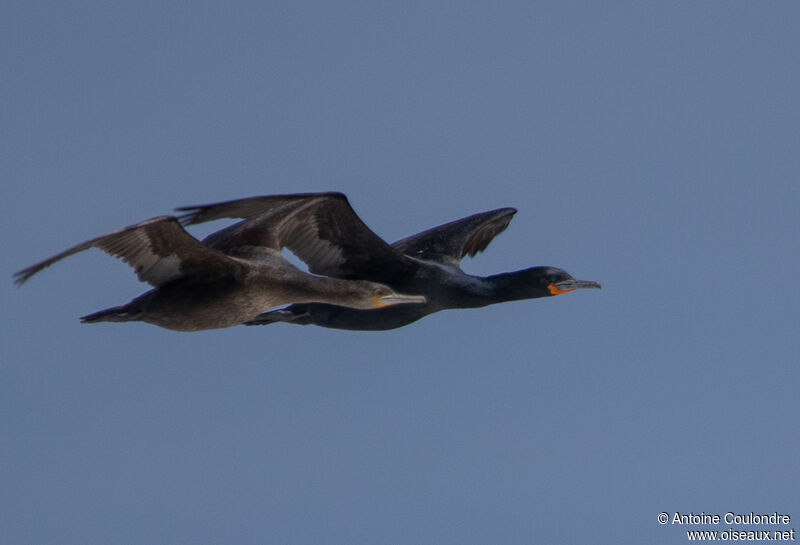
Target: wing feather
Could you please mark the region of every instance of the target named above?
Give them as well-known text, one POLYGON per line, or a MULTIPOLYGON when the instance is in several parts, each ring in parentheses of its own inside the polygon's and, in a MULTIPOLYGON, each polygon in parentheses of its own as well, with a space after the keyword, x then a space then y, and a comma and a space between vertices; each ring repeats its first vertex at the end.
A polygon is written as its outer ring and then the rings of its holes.
POLYGON ((186 232, 175 217, 162 216, 147 220, 89 240, 18 272, 14 274, 16 284, 21 285, 38 272, 62 259, 92 247, 100 249, 110 255, 118 258, 132 267, 140 280, 156 287, 161 286, 183 276, 192 276, 207 278, 214 278, 238 271, 241 266, 235 260, 219 251, 207 247, 186 232))
POLYGON ((351 207, 345 195, 338 193, 319 193, 255 197, 213 204, 178 208, 186 213, 180 220, 186 225, 224 218, 246 218, 242 222, 212 234, 203 242, 226 253, 235 253, 237 249, 248 245, 265 247, 278 251, 285 246, 306 263, 312 273, 346 279, 367 279, 389 283, 396 283, 416 270, 415 264, 390 246, 367 227, 351 207))
POLYGON ((515 208, 502 208, 477 214, 435 227, 393 243, 392 247, 403 254, 414 257, 458 265, 461 259, 467 255, 471 257, 484 250, 494 238, 505 230, 516 212, 515 208))

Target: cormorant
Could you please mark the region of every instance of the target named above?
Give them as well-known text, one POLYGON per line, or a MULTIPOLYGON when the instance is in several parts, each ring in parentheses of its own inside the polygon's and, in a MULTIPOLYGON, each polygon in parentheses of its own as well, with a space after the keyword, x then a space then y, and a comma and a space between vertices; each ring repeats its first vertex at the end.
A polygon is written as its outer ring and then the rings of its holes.
MULTIPOLYGON (((244 243, 224 253, 200 242, 185 231, 176 218, 163 215, 89 240, 15 274, 17 284, 21 285, 37 272, 66 257, 92 247, 98 248, 111 255, 120 258, 134 268, 139 279, 155 287, 125 305, 103 310, 83 317, 81 322, 120 321, 145 321, 172 330, 193 331, 234 326, 254 318, 267 309, 290 303, 315 301, 362 309, 383 307, 401 303, 424 303, 425 297, 404 295, 378 283, 362 280, 347 280, 314 276, 299 270, 283 258, 279 250, 284 244, 284 234, 257 229, 258 246, 245 244, 251 230, 246 225, 239 231, 244 243)), ((274 210, 270 212, 279 223, 281 210, 274 210)))
POLYGON ((598 282, 577 280, 561 269, 542 266, 484 277, 469 275, 460 270, 460 259, 484 250, 495 236, 505 230, 517 210, 510 208, 502 208, 477 214, 427 230, 389 245, 364 224, 341 192, 254 197, 214 204, 177 208, 185 213, 180 220, 187 225, 224 218, 245 218, 245 220, 209 236, 204 242, 225 253, 235 252, 241 244, 260 244, 255 235, 275 231, 283 233, 285 246, 307 264, 311 273, 351 280, 366 279, 383 283, 399 291, 424 294, 427 303, 372 310, 360 310, 327 303, 295 303, 286 308, 267 312, 245 323, 250 326, 282 322, 355 330, 388 330, 406 325, 438 310, 460 308, 474 308, 507 301, 553 296, 584 288, 601 288, 598 282), (271 212, 277 209, 284 210, 279 224, 271 212))

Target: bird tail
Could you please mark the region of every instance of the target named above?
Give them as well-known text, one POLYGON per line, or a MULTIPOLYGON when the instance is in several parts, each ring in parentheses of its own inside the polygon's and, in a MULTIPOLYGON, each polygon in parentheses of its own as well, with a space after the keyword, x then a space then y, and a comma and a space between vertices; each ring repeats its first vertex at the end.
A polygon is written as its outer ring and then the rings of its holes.
POLYGON ((123 322, 140 320, 139 313, 131 311, 128 305, 123 306, 119 306, 106 309, 81 317, 80 319, 82 323, 113 322, 123 322))

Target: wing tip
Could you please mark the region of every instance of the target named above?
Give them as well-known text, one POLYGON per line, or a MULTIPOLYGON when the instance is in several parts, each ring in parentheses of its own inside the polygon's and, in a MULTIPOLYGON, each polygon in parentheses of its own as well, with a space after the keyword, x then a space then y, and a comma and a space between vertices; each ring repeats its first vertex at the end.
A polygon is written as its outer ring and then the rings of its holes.
POLYGON ((18 271, 13 274, 13 281, 16 286, 21 286, 32 276, 37 272, 35 265, 34 267, 29 267, 25 269, 18 271))
POLYGON ((13 281, 16 286, 21 286, 29 280, 33 276, 53 264, 52 259, 49 259, 42 262, 37 263, 28 267, 13 273, 13 281))

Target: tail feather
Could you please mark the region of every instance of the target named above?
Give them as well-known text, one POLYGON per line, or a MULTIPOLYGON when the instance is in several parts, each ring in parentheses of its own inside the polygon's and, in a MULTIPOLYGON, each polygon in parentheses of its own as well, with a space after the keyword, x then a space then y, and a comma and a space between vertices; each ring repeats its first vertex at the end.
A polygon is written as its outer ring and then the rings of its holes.
POLYGON ((127 306, 119 306, 106 309, 81 317, 80 319, 82 323, 113 322, 119 322, 136 321, 140 319, 138 313, 132 312, 129 310, 127 306))

